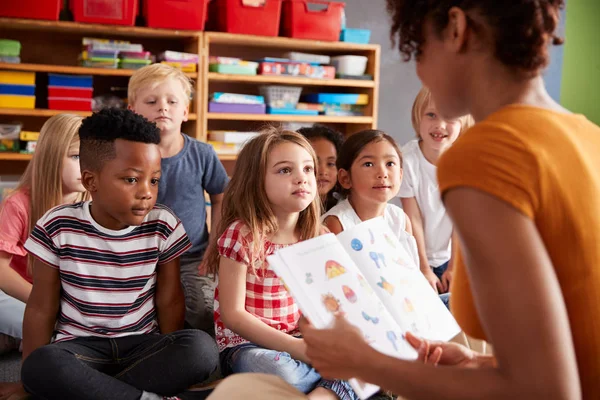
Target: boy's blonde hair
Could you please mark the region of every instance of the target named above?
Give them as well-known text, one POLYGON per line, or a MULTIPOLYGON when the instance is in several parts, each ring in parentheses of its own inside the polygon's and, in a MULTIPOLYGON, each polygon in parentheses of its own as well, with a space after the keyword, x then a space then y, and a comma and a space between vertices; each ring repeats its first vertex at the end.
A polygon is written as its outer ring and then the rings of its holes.
MULTIPOLYGON (((62 174, 63 162, 71 145, 79 142, 78 130, 82 121, 82 117, 69 114, 58 114, 47 120, 41 129, 35 152, 25 171, 15 192, 19 190, 28 191, 30 199, 29 220, 29 234, 33 229, 38 220, 48 211, 52 208, 62 204, 63 200, 62 183, 62 174)), ((87 193, 82 193, 77 200, 86 200, 88 197, 87 193)), ((28 265, 31 267, 31 258, 28 265)))
MULTIPOLYGON (((431 92, 426 87, 422 87, 415 99, 412 109, 412 114, 411 116, 412 124, 418 139, 421 139, 420 132, 420 126, 424 110, 432 103, 432 99, 431 92)), ((461 123, 461 130, 459 135, 463 133, 472 126, 474 125, 474 119, 469 115, 465 115, 465 116, 458 118, 461 123)))
POLYGON ((180 82, 182 86, 187 104, 190 102, 193 90, 192 83, 189 77, 183 72, 181 70, 165 64, 155 63, 144 67, 134 72, 129 81, 128 88, 128 104, 133 105, 136 100, 138 92, 141 88, 158 84, 170 78, 172 78, 180 82))
MULTIPOLYGON (((255 272, 265 262, 264 243, 266 237, 278 231, 277 221, 266 194, 265 187, 265 180, 268 158, 273 148, 284 143, 293 143, 302 147, 310 154, 315 166, 317 165, 316 155, 310 143, 301 134, 272 127, 268 127, 257 136, 245 144, 238 157, 231 180, 225 191, 222 209, 222 217, 218 227, 215 232, 214 240, 209 247, 206 257, 207 271, 211 274, 218 274, 219 255, 216 242, 230 225, 237 220, 243 222, 248 229, 252 245, 248 252, 250 263, 250 271, 255 272)), ((300 212, 297 224, 300 240, 305 240, 318 236, 321 230, 320 217, 320 199, 317 194, 311 204, 304 210, 300 212)))

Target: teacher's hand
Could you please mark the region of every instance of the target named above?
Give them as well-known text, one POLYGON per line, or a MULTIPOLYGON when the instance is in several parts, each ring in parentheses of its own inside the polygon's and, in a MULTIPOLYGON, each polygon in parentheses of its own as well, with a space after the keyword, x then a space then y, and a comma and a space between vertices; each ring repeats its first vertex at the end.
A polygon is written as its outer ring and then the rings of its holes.
POLYGON ((462 345, 457 343, 447 342, 430 341, 419 338, 408 332, 405 335, 407 341, 418 353, 418 361, 428 364, 436 365, 455 366, 470 368, 475 368, 480 367, 477 353, 462 345))
POLYGON ((345 380, 358 376, 361 368, 369 368, 365 364, 367 357, 377 352, 365 341, 361 331, 347 322, 342 315, 336 315, 333 327, 329 329, 316 329, 303 316, 300 322, 300 329, 307 347, 306 353, 313 367, 325 378, 345 380))

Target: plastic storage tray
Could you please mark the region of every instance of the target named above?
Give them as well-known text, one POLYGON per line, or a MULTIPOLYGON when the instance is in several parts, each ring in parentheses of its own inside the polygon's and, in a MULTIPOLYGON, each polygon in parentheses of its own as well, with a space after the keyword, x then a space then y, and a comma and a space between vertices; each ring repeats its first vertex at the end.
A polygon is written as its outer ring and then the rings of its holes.
POLYGON ((209 64, 209 71, 219 73, 225 74, 246 75, 257 75, 257 67, 255 66, 233 65, 227 64, 209 64))
POLYGON ((159 28, 189 30, 204 30, 207 14, 207 9, 209 0, 143 0, 142 6, 143 10, 143 14, 146 19, 146 24, 148 27, 159 28))
POLYGON ((6 95, 0 95, 0 108, 12 108, 31 109, 35 109, 35 96, 6 95))
POLYGON ((5 71, 0 71, 0 83, 4 84, 25 85, 35 85, 35 72, 27 72, 5 71))
POLYGON ((321 93, 319 94, 310 94, 303 97, 303 100, 310 103, 338 104, 346 104, 367 105, 369 100, 368 95, 364 94, 335 94, 321 93))
POLYGON ((250 35, 269 36, 278 36, 281 16, 281 0, 265 0, 264 4, 260 6, 256 6, 245 4, 245 0, 213 0, 210 4, 209 8, 210 14, 209 23, 213 24, 217 31, 250 35))
POLYGON ((89 88, 93 86, 93 76, 83 75, 68 75, 52 74, 48 74, 49 86, 55 86, 78 87, 82 87, 89 88))
POLYGON ((48 20, 58 20, 61 7, 63 0, 0 0, 0 16, 4 17, 37 19, 48 20))
POLYGON ((92 99, 71 98, 55 97, 48 97, 48 108, 52 110, 78 111, 92 111, 92 99))
POLYGON ((361 29, 347 28, 343 29, 340 35, 340 41, 361 44, 368 44, 370 40, 371 31, 367 29, 361 29))
POLYGON ((124 25, 133 26, 135 22, 135 18, 137 14, 138 6, 138 0, 70 0, 70 7, 75 21, 78 22, 105 24, 124 25))
POLYGON ((261 96, 264 96, 266 104, 271 107, 276 108, 295 108, 299 100, 303 87, 270 85, 266 85, 259 88, 261 96))
POLYGON ((345 4, 340 2, 332 2, 320 0, 284 0, 282 12, 282 32, 284 36, 295 38, 328 41, 338 41, 340 36, 342 25, 342 16, 345 4), (326 8, 316 11, 311 10, 311 5, 317 5, 326 6, 326 8))
POLYGON ((319 111, 315 110, 306 109, 284 108, 279 108, 267 106, 267 114, 286 115, 296 115, 315 116, 319 114, 319 111))
POLYGON ((31 96, 35 96, 35 85, 22 85, 4 84, 0 84, 0 95, 4 94, 7 95, 14 95, 31 96))
POLYGON ((66 86, 48 86, 48 97, 56 97, 79 98, 92 98, 93 94, 93 88, 70 87, 66 86))
POLYGON ((232 113, 255 114, 265 114, 266 108, 265 104, 232 104, 211 102, 210 101, 208 109, 209 112, 220 113, 232 113))

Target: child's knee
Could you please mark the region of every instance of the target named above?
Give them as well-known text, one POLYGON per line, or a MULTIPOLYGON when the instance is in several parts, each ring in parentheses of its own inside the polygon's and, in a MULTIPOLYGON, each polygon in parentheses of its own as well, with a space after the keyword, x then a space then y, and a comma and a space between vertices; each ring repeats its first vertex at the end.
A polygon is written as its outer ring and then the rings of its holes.
POLYGON ((61 374, 65 372, 66 364, 62 356, 63 350, 51 345, 46 345, 34 350, 24 361, 21 368, 21 380, 25 386, 32 386, 35 382, 39 381, 42 376, 47 377, 44 379, 49 379, 49 373, 54 377, 51 379, 59 378, 61 374))
POLYGON ((184 349, 185 353, 182 361, 186 360, 192 365, 188 366, 194 371, 198 371, 201 374, 209 374, 217 369, 219 362, 219 354, 218 349, 214 340, 210 335, 203 331, 194 329, 185 330, 177 332, 177 343, 184 349))

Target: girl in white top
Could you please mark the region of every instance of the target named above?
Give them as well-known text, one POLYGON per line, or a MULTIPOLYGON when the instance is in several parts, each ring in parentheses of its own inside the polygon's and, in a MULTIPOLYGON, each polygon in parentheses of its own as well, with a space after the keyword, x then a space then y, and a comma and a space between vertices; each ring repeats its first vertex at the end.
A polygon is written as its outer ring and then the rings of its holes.
POLYGON ((399 194, 404 209, 412 222, 413 234, 417 243, 420 269, 432 287, 439 293, 448 292, 452 275, 452 267, 449 262, 451 255, 451 239, 453 228, 449 217, 446 213, 439 192, 436 174, 437 170, 436 164, 442 153, 450 147, 463 131, 472 126, 474 120, 469 116, 451 120, 445 120, 439 114, 428 89, 422 88, 414 102, 412 110, 412 123, 418 138, 409 142, 403 147, 404 161, 404 177, 399 194))
POLYGON ((392 138, 383 132, 376 130, 365 130, 350 136, 343 145, 337 160, 338 172, 338 181, 346 198, 341 201, 322 217, 324 223, 330 231, 336 234, 367 220, 378 217, 383 217, 400 241, 414 257, 415 265, 419 265, 416 243, 412 235, 411 223, 409 219, 401 208, 388 203, 399 191, 402 179, 402 154, 392 138))

